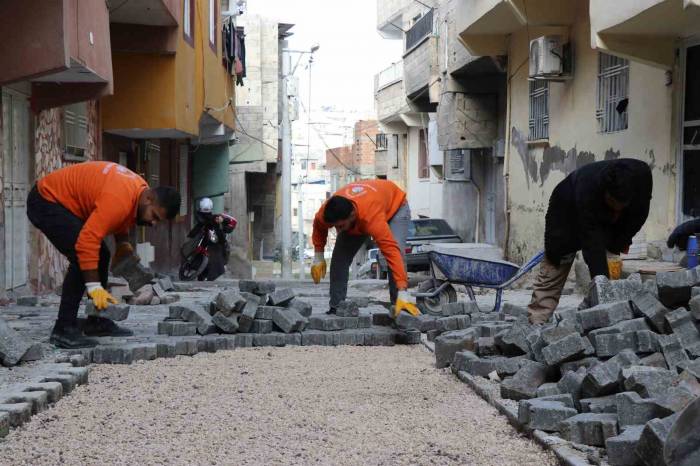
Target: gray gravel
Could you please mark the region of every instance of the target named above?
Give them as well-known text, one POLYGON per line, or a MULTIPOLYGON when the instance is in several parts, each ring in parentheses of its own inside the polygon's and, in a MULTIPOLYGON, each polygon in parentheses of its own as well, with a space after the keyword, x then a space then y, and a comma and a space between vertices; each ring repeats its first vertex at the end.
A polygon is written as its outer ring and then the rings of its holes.
POLYGON ((447 372, 433 368, 433 356, 420 346, 387 348, 323 347, 256 348, 160 360, 126 366, 96 366, 91 373, 91 384, 79 388, 47 411, 36 416, 23 428, 12 432, 0 447, 0 464, 314 464, 376 464, 555 465, 554 457, 516 432, 496 411, 447 372))

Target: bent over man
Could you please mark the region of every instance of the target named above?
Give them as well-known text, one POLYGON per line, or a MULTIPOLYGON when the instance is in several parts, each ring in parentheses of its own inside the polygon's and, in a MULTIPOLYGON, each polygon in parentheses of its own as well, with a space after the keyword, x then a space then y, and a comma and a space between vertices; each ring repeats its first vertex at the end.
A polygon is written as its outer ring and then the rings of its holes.
POLYGON ((551 196, 545 222, 545 257, 534 285, 532 299, 528 309, 529 321, 534 324, 544 323, 549 320, 557 306, 577 251, 581 250, 592 277, 600 275, 609 276, 607 252, 618 254, 628 251, 634 237, 647 219, 652 192, 652 173, 647 163, 632 158, 590 163, 574 171, 556 186, 551 196))
POLYGON ((392 182, 385 180, 364 180, 349 184, 339 190, 321 206, 314 219, 312 240, 315 248, 315 257, 311 272, 315 283, 319 283, 326 274, 326 262, 323 254, 329 229, 335 227, 338 233, 331 260, 330 281, 330 313, 334 313, 339 303, 346 299, 349 274, 349 268, 355 255, 370 235, 374 239, 388 263, 391 302, 394 307, 394 318, 403 310, 415 315, 420 314, 414 300, 408 292, 408 278, 405 265, 404 254, 410 221, 410 212, 405 193, 392 182))
POLYGON ((40 179, 28 195, 27 212, 29 219, 68 260, 69 264, 62 287, 61 300, 57 319, 49 341, 60 348, 78 348, 95 346, 98 342, 85 336, 128 336, 133 332, 118 326, 108 319, 90 316, 79 329, 77 314, 85 289, 97 309, 102 310, 117 300, 106 291, 110 258, 109 250, 103 240, 107 235, 114 235, 116 244, 116 260, 134 253, 128 239, 128 231, 133 225, 152 226, 162 220, 174 218, 179 210, 181 196, 171 187, 150 188, 144 179, 126 168, 112 162, 85 162, 58 170, 40 179))

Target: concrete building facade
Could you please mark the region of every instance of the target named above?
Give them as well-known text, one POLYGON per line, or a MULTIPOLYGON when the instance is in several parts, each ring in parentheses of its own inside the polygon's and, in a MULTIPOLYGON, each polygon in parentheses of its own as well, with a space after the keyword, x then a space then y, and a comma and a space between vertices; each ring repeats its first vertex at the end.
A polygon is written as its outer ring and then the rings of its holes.
POLYGON ((693 90, 699 86, 697 40, 700 30, 698 2, 664 1, 640 2, 612 2, 577 0, 559 2, 541 1, 521 2, 463 0, 457 3, 457 32, 466 49, 475 56, 507 57, 507 77, 501 93, 507 95, 503 174, 506 185, 505 208, 506 244, 509 258, 519 262, 543 247, 544 217, 552 190, 570 171, 593 161, 630 157, 644 160, 651 166, 654 179, 653 197, 649 217, 636 242, 663 241, 678 221, 696 214, 695 182, 688 183, 697 165, 697 142, 690 136, 700 125, 695 117, 700 114, 700 102, 693 90), (532 80, 531 42, 543 36, 558 36, 567 47, 572 67, 557 79, 532 80))

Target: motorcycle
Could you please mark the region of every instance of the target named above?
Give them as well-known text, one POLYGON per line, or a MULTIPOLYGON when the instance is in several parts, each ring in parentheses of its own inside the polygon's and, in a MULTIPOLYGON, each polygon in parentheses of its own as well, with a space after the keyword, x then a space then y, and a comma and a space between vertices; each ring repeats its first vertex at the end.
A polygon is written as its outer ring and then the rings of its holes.
POLYGON ((181 247, 182 262, 179 271, 179 277, 181 281, 206 280, 213 280, 225 272, 224 265, 228 258, 229 247, 226 235, 234 230, 236 225, 235 218, 225 215, 219 215, 222 219, 220 226, 213 222, 202 222, 195 227, 190 234, 190 238, 181 247))

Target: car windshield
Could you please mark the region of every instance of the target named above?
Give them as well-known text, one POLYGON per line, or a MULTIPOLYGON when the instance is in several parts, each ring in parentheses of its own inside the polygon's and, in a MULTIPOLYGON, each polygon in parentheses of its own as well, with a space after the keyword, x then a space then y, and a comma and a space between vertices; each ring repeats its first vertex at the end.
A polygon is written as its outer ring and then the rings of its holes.
POLYGON ((373 249, 369 250, 369 259, 376 259, 378 255, 378 249, 373 249))
POLYGON ((421 220, 412 220, 409 229, 409 237, 439 236, 454 235, 456 234, 444 219, 423 219, 421 220))

